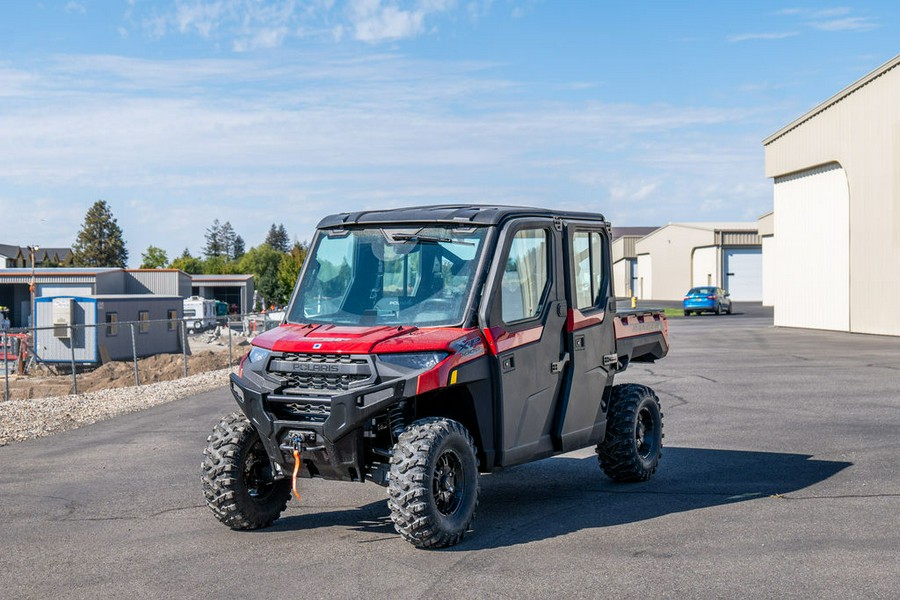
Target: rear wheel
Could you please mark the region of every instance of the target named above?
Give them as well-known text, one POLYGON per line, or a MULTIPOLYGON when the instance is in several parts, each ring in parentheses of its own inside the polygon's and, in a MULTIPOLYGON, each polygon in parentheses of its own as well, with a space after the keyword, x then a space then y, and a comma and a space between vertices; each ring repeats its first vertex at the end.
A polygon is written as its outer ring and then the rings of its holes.
POLYGON ((717 315, 721 315, 722 313, 721 305, 720 304, 716 304, 714 313, 717 315))
POLYGON ((613 387, 609 408, 607 429, 605 439, 596 447, 600 465, 607 476, 617 481, 646 481, 655 471, 661 458, 663 421, 658 398, 651 388, 637 384, 621 384, 613 387))
POLYGON ((691 315, 691 311, 687 310, 684 310, 684 316, 686 317, 691 315))
POLYGON ((290 497, 290 483, 287 479, 275 480, 271 464, 257 432, 242 414, 232 413, 224 418, 214 429, 208 440, 201 466, 201 482, 207 505, 219 521, 233 529, 244 530, 255 529, 268 526, 283 512, 290 497))
POLYGON ((436 548, 451 546, 460 541, 474 518, 478 494, 478 472, 473 440, 464 426, 450 419, 433 417, 416 421, 400 435, 392 453, 388 504, 395 527, 402 537, 417 547, 436 548))

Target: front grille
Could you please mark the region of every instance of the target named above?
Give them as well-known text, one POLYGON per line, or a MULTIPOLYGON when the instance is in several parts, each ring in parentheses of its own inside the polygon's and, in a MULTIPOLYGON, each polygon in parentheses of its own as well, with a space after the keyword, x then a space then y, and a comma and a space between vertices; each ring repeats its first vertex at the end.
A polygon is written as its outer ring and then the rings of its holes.
POLYGON ((270 374, 276 378, 280 384, 278 392, 287 395, 302 395, 317 394, 332 395, 348 391, 353 387, 374 379, 370 363, 366 357, 343 355, 315 354, 305 354, 291 353, 270 362, 270 374))
POLYGON ((330 414, 330 403, 326 401, 324 402, 298 402, 294 403, 276 402, 270 402, 269 406, 272 413, 278 420, 299 421, 311 423, 324 423, 330 414))

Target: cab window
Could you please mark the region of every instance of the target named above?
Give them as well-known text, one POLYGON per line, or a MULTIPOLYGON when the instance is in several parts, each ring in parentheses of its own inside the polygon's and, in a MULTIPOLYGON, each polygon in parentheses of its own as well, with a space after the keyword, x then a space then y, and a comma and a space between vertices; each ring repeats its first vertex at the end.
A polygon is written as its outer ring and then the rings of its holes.
POLYGON ((573 280, 575 288, 575 299, 576 307, 581 310, 593 308, 600 305, 604 295, 602 286, 603 280, 603 240, 599 232, 578 231, 573 234, 573 280))
POLYGON ((549 252, 548 231, 544 229, 524 229, 515 234, 511 244, 501 283, 502 294, 501 303, 501 317, 506 324, 537 317, 542 312, 542 300, 549 281, 548 267, 549 263, 549 252))

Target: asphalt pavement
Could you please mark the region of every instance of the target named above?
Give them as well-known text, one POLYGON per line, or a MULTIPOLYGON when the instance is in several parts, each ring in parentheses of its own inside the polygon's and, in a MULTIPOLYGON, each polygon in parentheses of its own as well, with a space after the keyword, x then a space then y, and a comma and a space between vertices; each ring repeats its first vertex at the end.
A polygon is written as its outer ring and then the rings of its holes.
POLYGON ((419 551, 400 539, 390 524, 383 487, 305 479, 301 485, 302 503, 292 500, 284 516, 270 529, 234 533, 214 520, 200 497, 199 467, 206 436, 222 415, 236 408, 225 388, 53 436, 0 448, 0 598, 506 598, 895 598, 900 596, 900 409, 900 339, 772 328, 771 311, 755 305, 736 305, 736 315, 671 319, 671 355, 652 365, 634 365, 618 380, 650 384, 660 396, 665 414, 665 446, 660 470, 648 483, 616 485, 603 477, 590 448, 483 477, 480 505, 474 528, 459 546, 441 551, 419 551))

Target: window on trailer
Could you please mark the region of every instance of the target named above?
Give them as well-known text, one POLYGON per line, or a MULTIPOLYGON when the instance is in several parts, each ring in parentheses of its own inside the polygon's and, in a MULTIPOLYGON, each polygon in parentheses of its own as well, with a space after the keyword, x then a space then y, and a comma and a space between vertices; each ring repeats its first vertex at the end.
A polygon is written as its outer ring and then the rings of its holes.
POLYGON ((139 333, 148 333, 150 328, 149 325, 149 311, 139 311, 139 333))
POLYGON ((118 332, 118 320, 116 312, 107 312, 105 320, 106 320, 106 335, 109 337, 116 336, 118 332))

